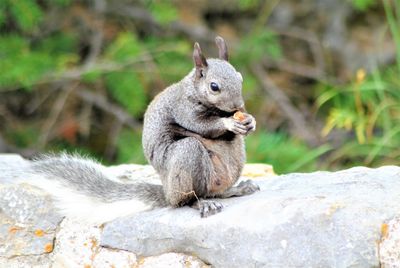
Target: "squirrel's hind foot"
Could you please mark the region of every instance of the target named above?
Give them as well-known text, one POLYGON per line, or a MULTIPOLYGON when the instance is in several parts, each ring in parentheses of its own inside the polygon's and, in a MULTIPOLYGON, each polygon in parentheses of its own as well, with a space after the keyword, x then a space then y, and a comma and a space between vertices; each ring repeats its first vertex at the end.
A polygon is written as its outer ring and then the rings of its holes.
POLYGON ((213 215, 222 211, 223 207, 223 205, 219 202, 212 200, 201 200, 203 199, 196 201, 194 205, 192 206, 200 211, 200 216, 203 218, 213 215))
POLYGON ((220 194, 219 194, 215 197, 222 198, 226 198, 243 196, 252 194, 260 190, 260 187, 255 183, 251 180, 245 180, 247 181, 242 181, 236 186, 234 186, 228 189, 224 192, 220 194))
POLYGON ((253 194, 255 192, 260 190, 260 187, 252 181, 250 180, 246 180, 248 181, 243 181, 238 184, 236 188, 237 192, 237 196, 241 196, 253 194))

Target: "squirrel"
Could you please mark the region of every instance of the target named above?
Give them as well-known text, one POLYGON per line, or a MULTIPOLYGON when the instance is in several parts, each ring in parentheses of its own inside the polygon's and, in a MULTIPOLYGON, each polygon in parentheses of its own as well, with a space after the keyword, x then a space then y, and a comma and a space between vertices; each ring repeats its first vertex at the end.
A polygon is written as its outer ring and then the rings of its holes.
POLYGON ((139 180, 132 183, 120 183, 115 180, 115 174, 111 174, 103 165, 83 156, 66 154, 54 155, 43 155, 23 165, 19 168, 0 165, 0 181, 16 183, 27 183, 43 189, 52 195, 61 214, 68 216, 74 216, 90 222, 103 223, 118 217, 158 207, 176 207, 188 205, 199 210, 201 217, 207 217, 221 211, 222 204, 208 198, 225 198, 250 194, 258 190, 258 186, 250 181, 244 181, 233 187, 239 178, 245 162, 244 136, 256 129, 255 118, 245 112, 242 94, 242 77, 228 61, 227 47, 223 38, 218 36, 215 40, 219 50, 219 59, 205 58, 198 43, 195 43, 193 53, 194 69, 179 82, 168 87, 155 97, 145 112, 142 139, 144 154, 161 178, 161 185, 139 180), (242 117, 240 121, 232 116, 240 110, 242 117))
POLYGON ((195 43, 193 53, 194 69, 178 83, 172 85, 156 96, 149 106, 145 114, 142 141, 144 152, 147 159, 160 175, 162 181, 165 198, 168 204, 174 206, 179 206, 190 204, 199 209, 202 218, 220 212, 223 207, 218 201, 199 199, 216 197, 221 198, 250 194, 258 190, 258 186, 249 181, 242 182, 236 187, 232 187, 239 178, 245 162, 244 136, 256 129, 256 122, 253 116, 244 112, 244 101, 242 95, 242 77, 228 61, 228 53, 226 44, 223 38, 218 36, 215 40, 219 51, 219 59, 206 59, 203 55, 199 44, 195 43), (244 117, 242 121, 232 118, 236 111, 241 111, 244 117))

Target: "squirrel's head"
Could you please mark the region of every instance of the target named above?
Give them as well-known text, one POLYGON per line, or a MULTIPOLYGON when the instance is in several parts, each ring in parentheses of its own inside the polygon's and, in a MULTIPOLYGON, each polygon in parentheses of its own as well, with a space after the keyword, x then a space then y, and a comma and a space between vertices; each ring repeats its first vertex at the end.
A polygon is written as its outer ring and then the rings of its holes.
POLYGON ((214 107, 226 112, 233 112, 244 109, 244 102, 242 96, 242 84, 243 80, 241 75, 228 61, 228 54, 227 47, 223 38, 218 36, 215 40, 219 50, 219 59, 206 59, 203 55, 200 47, 198 43, 194 44, 193 58, 195 66, 194 79, 194 83, 198 100, 207 106, 214 107))

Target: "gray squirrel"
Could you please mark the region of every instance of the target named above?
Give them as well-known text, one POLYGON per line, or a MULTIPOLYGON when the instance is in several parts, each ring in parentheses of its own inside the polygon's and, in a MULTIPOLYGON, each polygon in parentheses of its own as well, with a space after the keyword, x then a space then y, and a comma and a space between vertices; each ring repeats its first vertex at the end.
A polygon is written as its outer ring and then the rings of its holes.
POLYGON ((67 216, 74 216, 89 221, 102 223, 118 217, 157 207, 176 207, 189 205, 200 210, 201 218, 220 212, 223 206, 218 202, 207 198, 223 198, 246 195, 259 190, 258 186, 250 181, 244 181, 233 187, 240 176, 245 160, 244 136, 255 130, 256 124, 254 117, 244 112, 244 102, 242 96, 242 77, 228 61, 228 54, 225 42, 220 36, 215 39, 219 50, 219 59, 205 59, 198 43, 194 45, 193 57, 195 68, 179 82, 170 86, 160 93, 150 104, 145 114, 142 140, 145 156, 160 176, 162 185, 152 183, 142 180, 124 184, 116 181, 115 176, 102 165, 90 159, 77 155, 62 154, 58 155, 44 155, 19 167, 11 167, 0 164, 0 181, 7 180, 13 183, 25 182, 43 189, 52 195, 61 213, 67 216), (234 119, 233 114, 238 111, 242 112, 243 120, 234 119))

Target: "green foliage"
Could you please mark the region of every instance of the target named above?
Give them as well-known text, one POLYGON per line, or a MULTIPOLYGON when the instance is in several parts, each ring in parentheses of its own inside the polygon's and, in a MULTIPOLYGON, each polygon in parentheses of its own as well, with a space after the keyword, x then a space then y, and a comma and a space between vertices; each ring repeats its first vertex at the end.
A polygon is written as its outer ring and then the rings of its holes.
POLYGON ((74 53, 78 48, 78 37, 74 33, 66 32, 61 33, 56 33, 46 38, 41 40, 41 42, 36 45, 36 49, 50 54, 54 56, 71 55, 71 54, 75 55, 74 53))
POLYGON ((107 49, 105 55, 108 58, 119 62, 123 62, 130 61, 138 57, 143 51, 141 44, 138 40, 136 36, 131 33, 124 32, 119 34, 117 38, 113 41, 107 49))
POLYGON ((256 90, 254 90, 258 87, 258 83, 254 76, 253 76, 245 70, 241 72, 241 74, 243 78, 243 86, 242 84, 243 89, 242 89, 245 100, 251 98, 257 97, 257 99, 260 99, 256 96, 253 95, 256 94, 256 90))
POLYGON ((42 78, 48 71, 53 70, 56 64, 54 58, 47 53, 40 51, 32 51, 29 46, 29 44, 26 39, 15 35, 10 35, 6 36, 0 36, 0 57, 1 61, 0 68, 0 88, 10 87, 20 85, 24 86, 28 88, 42 78))
POLYGON ((396 55, 398 71, 400 72, 400 5, 399 1, 394 1, 392 2, 388 0, 383 0, 384 7, 391 34, 392 34, 396 47, 397 54, 396 55))
POLYGON ((169 82, 177 82, 183 78, 182 73, 187 74, 193 67, 192 63, 186 56, 181 53, 175 51, 171 51, 165 53, 156 59, 160 73, 162 79, 169 82))
POLYGON ((103 74, 104 73, 99 70, 96 70, 95 68, 90 70, 89 70, 82 74, 82 80, 87 83, 94 83, 100 79, 102 78, 103 74))
POLYGON ((326 145, 313 149, 311 149, 302 142, 288 137, 285 133, 275 133, 259 132, 246 137, 246 145, 248 158, 248 162, 259 162, 272 164, 275 170, 278 174, 296 171, 311 171, 315 169, 319 157, 330 150, 330 147, 326 145))
POLYGON ((6 14, 7 2, 5 1, 0 1, 0 26, 1 28, 6 21, 6 14))
POLYGON ((121 132, 118 138, 117 145, 118 152, 117 155, 117 163, 130 163, 145 164, 146 160, 143 153, 141 142, 141 133, 135 133, 130 130, 125 130, 121 132))
POLYGON ((28 122, 24 122, 26 123, 20 125, 20 124, 15 125, 7 129, 5 135, 9 141, 10 140, 16 147, 22 148, 26 148, 32 144, 36 144, 38 141, 40 132, 38 127, 34 124, 28 122))
POLYGON ((2 88, 22 86, 26 89, 31 89, 31 86, 41 81, 48 73, 52 73, 63 70, 68 66, 77 62, 78 58, 73 52, 75 48, 76 41, 72 36, 64 35, 60 35, 48 38, 39 43, 33 47, 27 39, 17 35, 4 35, 0 37, 0 58, 1 62, 0 67, 0 92, 2 88))
POLYGON ((124 72, 114 72, 106 75, 105 79, 108 91, 110 92, 114 99, 123 105, 130 113, 136 117, 140 117, 144 112, 146 108, 147 104, 147 99, 144 88, 138 76, 134 72, 130 71, 124 72))
POLYGON ((71 5, 72 0, 48 0, 46 1, 50 4, 53 3, 61 7, 65 7, 69 5, 70 3, 71 5))
POLYGON ((343 148, 339 151, 350 155, 346 148, 356 148, 355 152, 359 152, 358 159, 362 159, 363 164, 376 165, 385 163, 384 159, 376 157, 383 154, 388 145, 393 145, 400 146, 400 134, 397 127, 400 123, 399 117, 400 113, 400 104, 399 82, 398 75, 391 68, 382 74, 377 70, 367 77, 362 76, 359 71, 356 79, 352 84, 341 87, 327 86, 316 100, 321 110, 324 106, 328 106, 329 112, 325 127, 322 132, 323 135, 327 135, 335 128, 344 130, 350 133, 355 133, 357 140, 348 142, 347 147, 343 148), (364 153, 364 148, 368 148, 370 152, 364 153))
POLYGON ((350 0, 351 5, 357 10, 361 11, 365 11, 376 4, 378 2, 375 0, 350 0))
POLYGON ((235 53, 235 56, 233 60, 234 63, 247 64, 251 63, 253 61, 258 60, 266 56, 266 55, 276 59, 281 57, 282 53, 279 42, 274 33, 267 30, 263 29, 259 31, 253 32, 246 36, 241 40, 240 45, 235 53))
MULTIPOLYGON (((330 155, 327 161, 334 164, 340 159, 344 162, 346 158, 349 163, 360 163, 373 166, 398 163, 400 156, 397 152, 400 145, 400 104, 400 81, 399 77, 400 67, 400 5, 398 1, 382 0, 389 28, 395 42, 397 51, 396 60, 397 68, 393 67, 383 71, 378 69, 367 75, 362 69, 357 72, 355 80, 348 85, 342 86, 327 85, 317 99, 318 107, 329 106, 329 114, 323 133, 326 136, 333 128, 342 129, 350 133, 355 133, 356 139, 348 141, 340 148, 330 155)), ((376 1, 364 0, 351 1, 359 10, 364 10, 373 5, 376 1)))
MULTIPOLYGON (((38 30, 40 24, 44 18, 44 10, 40 6, 38 0, 0 0, 0 27, 5 23, 8 13, 10 18, 18 27, 22 32, 27 33, 32 33, 38 30)), ((71 3, 71 0, 46 0, 51 4, 55 4, 64 7, 71 3)))
POLYGON ((239 6, 239 8, 244 10, 256 7, 259 5, 260 1, 261 0, 238 0, 237 2, 239 6))
POLYGON ((182 74, 187 74, 193 67, 192 59, 190 57, 192 48, 190 44, 186 41, 181 39, 175 38, 157 39, 153 38, 149 38, 144 41, 146 45, 150 51, 154 51, 154 60, 157 66, 157 68, 162 79, 167 83, 171 83, 176 82, 182 79, 182 74))
POLYGON ((176 20, 178 16, 178 12, 176 8, 171 1, 163 0, 145 0, 148 9, 155 19, 156 21, 163 25, 164 25, 176 20))
POLYGON ((35 0, 20 0, 16 1, 8 0, 2 0, 8 2, 8 7, 10 10, 12 15, 21 30, 27 32, 37 29, 40 22, 43 18, 43 13, 41 9, 35 0))

